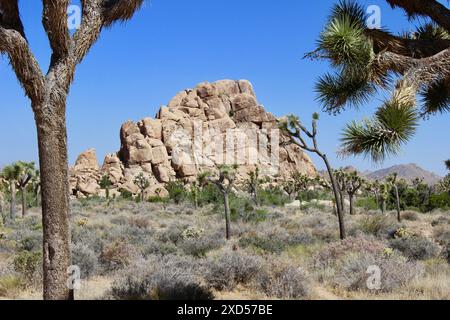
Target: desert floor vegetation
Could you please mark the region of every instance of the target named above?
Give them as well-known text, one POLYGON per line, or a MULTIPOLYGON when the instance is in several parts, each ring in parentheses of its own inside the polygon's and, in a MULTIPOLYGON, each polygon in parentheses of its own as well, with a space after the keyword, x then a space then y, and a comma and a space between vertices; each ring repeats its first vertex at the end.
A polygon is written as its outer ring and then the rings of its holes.
MULTIPOLYGON (((437 210, 430 213, 406 212, 402 223, 397 222, 396 212, 369 211, 357 206, 355 215, 346 215, 348 238, 339 241, 338 221, 329 207, 311 204, 302 208, 266 205, 251 209, 245 201, 232 200, 231 206, 232 216, 231 241, 225 241, 223 209, 213 204, 207 204, 197 209, 189 201, 144 202, 119 199, 108 201, 102 199, 72 200, 70 214, 72 263, 81 269, 81 289, 75 292, 76 299, 186 299, 190 300, 209 299, 450 299, 450 268, 448 261, 449 212, 437 210), (379 290, 369 290, 367 284, 367 270, 373 264, 381 269, 381 285, 379 290)), ((28 215, 0 227, 0 299, 42 299, 42 256, 41 252, 42 234, 40 210, 31 208, 28 215)))

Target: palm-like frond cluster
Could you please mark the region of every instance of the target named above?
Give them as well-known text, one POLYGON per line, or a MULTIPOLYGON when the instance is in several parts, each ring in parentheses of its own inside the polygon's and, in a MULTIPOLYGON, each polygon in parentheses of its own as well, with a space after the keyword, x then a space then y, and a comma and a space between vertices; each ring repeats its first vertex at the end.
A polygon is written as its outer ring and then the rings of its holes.
POLYGON ((441 5, 430 16, 428 5, 435 5, 437 1, 427 1, 427 5, 418 0, 406 1, 388 1, 391 5, 403 8, 410 17, 418 16, 431 18, 432 20, 416 27, 416 31, 396 36, 385 30, 369 29, 366 25, 367 18, 364 8, 354 1, 343 0, 333 7, 328 23, 320 36, 314 56, 329 60, 335 71, 319 78, 316 87, 319 102, 323 105, 324 111, 336 115, 347 107, 358 108, 365 104, 381 89, 390 89, 394 92, 382 105, 372 119, 349 123, 344 131, 343 142, 343 152, 348 154, 369 156, 373 161, 382 161, 385 157, 397 154, 402 145, 412 138, 416 130, 419 118, 450 111, 450 66, 447 62, 447 51, 450 51, 450 32, 447 28, 446 14, 450 15, 450 11, 441 5), (421 95, 421 108, 417 107, 417 95, 421 95), (394 86, 394 78, 398 82, 394 86))

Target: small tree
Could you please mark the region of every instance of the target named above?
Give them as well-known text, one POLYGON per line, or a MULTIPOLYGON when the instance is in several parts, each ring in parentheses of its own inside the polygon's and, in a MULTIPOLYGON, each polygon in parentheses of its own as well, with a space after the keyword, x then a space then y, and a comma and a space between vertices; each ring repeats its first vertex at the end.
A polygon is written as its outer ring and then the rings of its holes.
POLYGON ((293 196, 295 193, 295 184, 293 180, 292 179, 288 179, 284 181, 283 180, 282 186, 283 190, 288 194, 290 200, 293 200, 293 196))
POLYGON ((134 184, 140 189, 140 198, 141 202, 144 202, 145 200, 145 190, 150 186, 150 182, 149 181, 142 172, 136 176, 134 180, 134 184))
POLYGON ((446 169, 450 171, 450 159, 448 160, 446 160, 445 163, 446 169))
POLYGON ((339 204, 343 213, 345 212, 345 197, 344 195, 346 191, 347 187, 347 176, 346 172, 342 169, 341 169, 334 171, 334 173, 336 178, 336 182, 339 193, 339 200, 338 204, 339 204))
POLYGON ((374 180, 376 181, 370 182, 366 181, 365 185, 365 189, 369 194, 372 193, 373 193, 377 209, 380 209, 380 195, 379 197, 380 192, 380 188, 381 188, 380 184, 378 180, 374 180))
POLYGON ((301 173, 297 172, 293 173, 292 178, 294 182, 294 189, 300 202, 300 210, 302 207, 302 193, 308 189, 308 186, 310 182, 311 181, 309 177, 301 173))
POLYGON ((260 205, 259 204, 258 197, 258 190, 261 182, 260 175, 260 171, 258 167, 257 166, 255 170, 250 172, 249 174, 249 178, 246 182, 246 186, 248 191, 249 192, 252 199, 256 206, 260 205))
POLYGON ((10 218, 13 222, 15 220, 16 210, 16 189, 17 183, 19 179, 21 170, 20 166, 16 163, 11 165, 10 165, 3 168, 2 175, 3 180, 5 181, 9 190, 10 198, 10 218))
POLYGON ((109 204, 110 194, 110 189, 113 184, 112 183, 108 175, 103 175, 100 181, 100 185, 101 189, 105 190, 105 195, 108 202, 109 204))
POLYGON ((348 196, 349 196, 350 208, 349 210, 351 215, 355 215, 354 208, 354 197, 355 195, 363 185, 364 181, 362 177, 360 177, 356 171, 347 175, 347 188, 346 188, 348 196))
POLYGON ((397 173, 393 173, 386 178, 387 182, 394 190, 396 201, 397 218, 398 222, 401 222, 401 213, 400 200, 398 187, 397 182, 398 175, 397 173))
POLYGON ((232 191, 236 178, 237 165, 230 166, 224 165, 219 167, 219 177, 215 179, 208 176, 208 181, 213 184, 219 189, 223 196, 224 202, 225 215, 226 229, 226 239, 229 240, 231 239, 231 212, 229 200, 229 197, 232 191))
MULTIPOLYGON (((281 124, 281 129, 289 135, 292 139, 287 143, 291 143, 295 144, 304 150, 310 152, 317 154, 325 163, 330 180, 336 203, 339 203, 339 194, 333 170, 326 154, 320 151, 318 148, 317 133, 318 135, 317 126, 317 122, 319 119, 319 115, 314 112, 312 119, 312 131, 309 131, 300 121, 298 117, 292 115, 286 118, 281 124), (312 140, 312 146, 307 144, 304 135, 305 135, 312 140)), ((337 213, 339 222, 340 236, 341 239, 345 239, 346 235, 343 213, 339 205, 337 205, 337 213)))
POLYGON ((19 176, 17 182, 17 187, 20 191, 21 193, 22 211, 22 217, 25 217, 27 213, 27 188, 28 184, 32 181, 33 176, 36 172, 35 167, 35 163, 33 162, 28 163, 19 161, 17 164, 20 169, 19 170, 19 176))

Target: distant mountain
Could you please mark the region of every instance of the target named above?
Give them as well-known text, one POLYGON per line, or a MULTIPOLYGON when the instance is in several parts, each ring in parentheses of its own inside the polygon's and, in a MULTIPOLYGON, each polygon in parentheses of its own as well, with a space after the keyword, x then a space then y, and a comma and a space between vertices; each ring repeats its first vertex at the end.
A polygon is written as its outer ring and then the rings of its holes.
POLYGON ((397 173, 399 177, 404 179, 410 181, 416 178, 423 178, 426 183, 433 185, 439 182, 443 178, 432 172, 426 170, 422 168, 415 164, 405 164, 403 165, 398 165, 388 168, 366 173, 365 176, 370 179, 374 180, 379 179, 384 179, 389 175, 393 173, 397 173))

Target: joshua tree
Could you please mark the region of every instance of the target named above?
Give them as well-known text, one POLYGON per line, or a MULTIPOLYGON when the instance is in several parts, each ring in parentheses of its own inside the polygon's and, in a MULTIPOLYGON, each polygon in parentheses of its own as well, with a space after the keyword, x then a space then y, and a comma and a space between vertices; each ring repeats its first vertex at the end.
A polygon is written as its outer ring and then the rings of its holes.
POLYGON ((398 7, 404 10, 410 20, 422 19, 429 22, 417 26, 415 31, 396 36, 385 29, 372 29, 366 25, 367 17, 364 8, 353 1, 342 1, 333 8, 328 23, 320 36, 318 49, 306 57, 329 60, 336 69, 336 73, 323 76, 317 83, 318 98, 328 113, 337 114, 344 110, 346 106, 358 107, 364 104, 380 90, 392 89, 392 96, 385 101, 375 114, 374 118, 361 122, 351 122, 344 130, 342 153, 368 156, 377 161, 381 161, 387 156, 397 154, 403 144, 410 140, 415 133, 420 117, 427 118, 432 115, 450 111, 450 10, 438 0, 386 0, 393 8, 398 7), (416 95, 421 95, 421 106, 417 107, 416 95))
POLYGON ((27 187, 28 185, 31 181, 33 177, 33 174, 35 174, 35 163, 33 162, 28 163, 19 161, 17 164, 19 168, 19 174, 17 182, 17 187, 20 191, 21 193, 22 211, 22 217, 25 217, 27 212, 27 205, 26 201, 27 195, 27 187))
POLYGON ((142 172, 136 176, 134 180, 134 184, 140 189, 140 198, 141 202, 144 202, 145 200, 145 190, 150 186, 150 182, 149 181, 142 172))
POLYGON ((347 193, 348 193, 350 205, 350 209, 349 210, 351 215, 355 215, 354 208, 354 196, 363 185, 364 181, 364 179, 358 175, 356 171, 349 174, 348 175, 346 189, 347 193))
POLYGON ((292 174, 292 178, 294 183, 294 190, 298 197, 300 202, 300 210, 302 207, 302 192, 306 191, 310 182, 311 181, 309 177, 305 175, 298 172, 296 172, 292 174))
POLYGON ((401 215, 400 200, 398 187, 397 182, 398 175, 397 173, 393 173, 386 178, 387 182, 394 190, 394 192, 396 200, 397 219, 400 223, 401 221, 401 215))
MULTIPOLYGON (((337 205, 339 202, 339 193, 334 175, 333 170, 326 154, 320 151, 318 147, 317 134, 317 122, 319 119, 319 115, 314 112, 312 119, 312 131, 309 131, 300 121, 298 117, 291 115, 281 122, 280 128, 292 137, 289 143, 295 144, 304 150, 310 152, 317 154, 325 163, 330 180, 336 203, 337 205), (308 145, 304 137, 305 134, 312 141, 312 145, 308 145)), ((340 239, 345 239, 346 235, 343 213, 340 206, 336 205, 339 223, 340 235, 340 239)))
POLYGON ((373 192, 377 208, 380 209, 380 198, 381 186, 379 180, 376 180, 372 182, 366 182, 366 190, 369 192, 373 192))
POLYGON ((103 175, 100 181, 100 187, 105 190, 105 194, 106 198, 108 201, 109 203, 110 195, 110 189, 112 185, 112 183, 108 175, 103 175))
POLYGON ((333 171, 336 178, 336 182, 339 193, 339 198, 338 205, 340 205, 341 210, 344 214, 345 210, 345 198, 344 193, 346 192, 347 186, 347 173, 342 169, 341 169, 333 171))
POLYGON ((290 200, 293 200, 293 194, 295 194, 295 184, 293 180, 292 179, 288 179, 288 180, 283 181, 282 186, 283 190, 288 194, 290 200))
POLYGON ((70 87, 75 75, 76 66, 81 62, 100 35, 101 31, 117 22, 128 20, 142 4, 144 0, 82 0, 82 23, 73 36, 69 31, 66 11, 71 0, 42 0, 43 6, 42 21, 50 43, 52 54, 48 72, 44 74, 33 54, 28 43, 20 16, 18 0, 0 0, 0 53, 8 56, 11 65, 31 102, 31 106, 34 113, 37 129, 41 178, 42 182, 43 239, 44 299, 70 299, 70 291, 67 286, 67 270, 70 263, 70 252, 69 225, 68 221, 69 209, 68 165, 67 148, 66 113, 66 101, 70 87))
POLYGON ((225 219, 226 225, 226 239, 229 240, 231 239, 231 212, 230 208, 229 197, 232 191, 236 178, 237 165, 232 166, 224 165, 219 167, 219 177, 216 179, 207 176, 208 181, 213 184, 219 189, 222 194, 224 198, 225 219))
POLYGON ((14 163, 14 164, 4 167, 1 175, 3 179, 6 183, 9 189, 10 197, 10 218, 13 222, 15 220, 16 210, 16 189, 19 178, 20 178, 21 168, 18 164, 19 163, 14 163))
POLYGON ((450 171, 450 159, 448 160, 446 160, 445 163, 446 169, 450 171))
POLYGON ((249 174, 249 178, 246 183, 247 188, 252 198, 254 203, 258 206, 259 205, 258 196, 258 191, 261 180, 259 176, 259 170, 258 166, 255 170, 250 172, 249 174))

